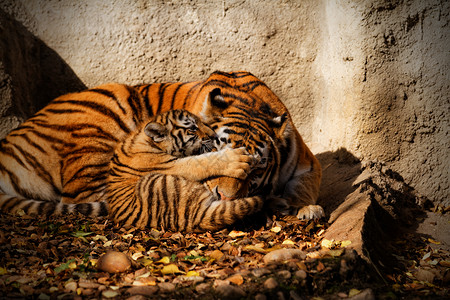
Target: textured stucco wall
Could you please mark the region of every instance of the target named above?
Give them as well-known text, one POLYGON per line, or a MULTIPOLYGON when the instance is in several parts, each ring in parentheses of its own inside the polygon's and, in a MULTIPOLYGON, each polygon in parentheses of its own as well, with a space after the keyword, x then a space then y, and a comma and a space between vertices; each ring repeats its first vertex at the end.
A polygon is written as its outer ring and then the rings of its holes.
MULTIPOLYGON (((36 107, 59 92, 79 89, 84 84, 89 87, 111 81, 128 83, 199 80, 215 70, 248 70, 266 82, 287 105, 301 134, 315 153, 334 150, 342 146, 360 158, 380 159, 387 162, 420 192, 436 202, 449 205, 449 96, 449 3, 443 0, 423 1, 340 0, 304 1, 133 1, 129 0, 115 1, 31 1, 3 0, 0 6, 11 18, 14 26, 38 38, 33 41, 42 54, 36 57, 29 51, 22 55, 27 61, 36 60, 33 74, 17 75, 18 70, 27 70, 26 66, 20 64, 13 75, 8 69, 4 72, 9 81, 25 88, 37 77, 31 92, 39 101, 36 107)), ((15 38, 19 43, 8 47, 19 53, 29 45, 29 38, 18 37, 8 30, 2 30, 0 39, 4 44, 15 38)), ((1 99, 3 107, 8 104, 13 108, 1 113, 5 119, 19 110, 14 104, 17 88, 1 99)), ((33 95, 24 95, 19 103, 27 103, 33 95)), ((2 62, 11 60, 3 50, 2 62)))

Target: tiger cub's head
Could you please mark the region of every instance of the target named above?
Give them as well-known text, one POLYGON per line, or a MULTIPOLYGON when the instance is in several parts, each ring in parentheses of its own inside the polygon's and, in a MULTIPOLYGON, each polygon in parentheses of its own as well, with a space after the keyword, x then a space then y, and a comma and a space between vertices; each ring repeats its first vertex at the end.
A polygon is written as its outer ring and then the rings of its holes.
POLYGON ((216 136, 215 132, 201 121, 196 115, 184 110, 173 110, 158 115, 150 122, 145 126, 144 131, 147 136, 151 138, 153 146, 168 154, 178 157, 184 157, 212 151, 214 147, 214 140, 216 136))

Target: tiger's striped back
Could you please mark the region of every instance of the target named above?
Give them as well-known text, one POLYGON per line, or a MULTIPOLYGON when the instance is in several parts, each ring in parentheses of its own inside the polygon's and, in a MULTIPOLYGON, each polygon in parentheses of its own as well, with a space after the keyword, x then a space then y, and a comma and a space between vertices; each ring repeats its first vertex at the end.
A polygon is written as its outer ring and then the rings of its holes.
MULTIPOLYGON (((212 150, 212 141, 215 137, 215 133, 208 127, 201 123, 197 117, 185 111, 175 110, 158 115, 141 129, 131 134, 121 143, 117 147, 111 165, 107 195, 112 219, 126 227, 149 228, 161 228, 177 231, 200 231, 220 229, 237 221, 261 209, 263 202, 260 197, 251 197, 227 201, 220 200, 219 196, 199 181, 189 180, 195 175, 200 176, 202 171, 206 179, 209 175, 201 168, 209 166, 200 162, 209 154, 202 154, 212 150), (189 178, 180 176, 181 172, 172 165, 174 161, 187 156, 200 154, 192 158, 199 162, 189 170, 189 178)), ((181 164, 184 168, 188 166, 181 164)))

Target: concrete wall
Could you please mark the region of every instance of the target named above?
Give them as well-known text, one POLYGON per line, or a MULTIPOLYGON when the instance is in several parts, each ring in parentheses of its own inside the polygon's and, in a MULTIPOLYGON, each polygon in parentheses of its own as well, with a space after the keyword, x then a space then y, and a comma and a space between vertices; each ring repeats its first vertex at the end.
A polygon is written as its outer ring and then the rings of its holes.
MULTIPOLYGON (((196 80, 206 78, 211 71, 248 70, 266 82, 287 105, 301 134, 315 154, 343 147, 360 158, 378 159, 387 162, 420 192, 437 203, 449 205, 449 96, 449 3, 443 0, 423 1, 342 0, 302 1, 142 1, 123 0, 109 1, 30 1, 5 0, 0 5, 7 15, 4 19, 28 34, 25 38, 6 30, 0 31, 0 42, 7 44, 16 39, 13 52, 22 53, 27 63, 11 71, 0 69, 11 83, 26 89, 32 85, 30 94, 20 96, 24 104, 38 98, 37 108, 57 93, 79 89, 84 85, 90 87, 110 81, 129 83, 196 80), (36 36, 33 42, 42 54, 36 58, 27 48, 29 36, 36 36), (17 70, 25 71, 31 65, 33 72, 20 75, 17 70), (39 78, 33 86, 33 78, 39 78)), ((1 121, 18 114, 17 121, 27 113, 19 112, 21 105, 15 105, 17 89, 4 84, 0 89, 11 96, 2 96, 2 105, 11 109, 0 111, 1 121)), ((13 60, 3 52, 2 62, 7 64, 13 60)), ((27 105, 27 112, 34 110, 27 105)), ((17 123, 2 126, 11 127, 17 123)))

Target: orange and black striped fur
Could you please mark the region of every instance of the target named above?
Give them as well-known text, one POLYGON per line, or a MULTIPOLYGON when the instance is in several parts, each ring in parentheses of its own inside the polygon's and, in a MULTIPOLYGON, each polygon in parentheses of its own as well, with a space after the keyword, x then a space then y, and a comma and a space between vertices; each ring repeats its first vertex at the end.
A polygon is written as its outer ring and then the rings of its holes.
POLYGON ((226 148, 216 152, 204 153, 212 149, 215 136, 214 131, 202 123, 198 117, 182 110, 175 110, 158 115, 143 127, 129 135, 124 142, 118 145, 113 158, 108 182, 107 195, 111 218, 126 227, 147 228, 160 228, 177 231, 193 231, 218 230, 259 210, 263 205, 263 200, 258 196, 236 199, 232 201, 221 200, 220 196, 200 182, 214 176, 233 176, 245 179, 250 169, 251 157, 245 153, 245 149, 234 149, 226 148))
POLYGON ((185 109, 199 116, 216 131, 222 143, 231 144, 235 147, 245 147, 249 153, 260 158, 259 163, 253 170, 247 180, 239 180, 222 177, 208 182, 212 188, 217 185, 222 198, 234 198, 246 195, 267 194, 270 207, 286 213, 293 214, 300 218, 315 218, 323 216, 323 209, 316 204, 321 178, 321 168, 318 161, 305 144, 295 127, 289 113, 284 105, 274 93, 260 80, 248 72, 214 72, 206 80, 198 82, 146 84, 135 86, 151 106, 154 114, 172 109, 185 109))
POLYGON ((200 116, 203 122, 211 125, 223 143, 230 143, 235 147, 244 147, 252 154, 261 158, 246 180, 237 180, 224 175, 207 182, 210 187, 218 186, 218 192, 224 199, 264 193, 273 205, 302 217, 310 218, 322 216, 323 210, 315 204, 318 193, 321 175, 321 169, 317 160, 304 143, 294 126, 287 109, 271 90, 261 81, 248 72, 214 72, 205 81, 141 85, 134 88, 118 84, 108 84, 82 92, 65 95, 56 99, 0 141, 0 210, 11 212, 21 209, 30 213, 46 214, 50 212, 63 213, 79 208, 87 215, 106 214, 104 197, 109 167, 116 145, 156 114, 173 109, 185 109, 200 116))
POLYGON ((134 88, 117 84, 109 84, 82 92, 64 95, 54 100, 0 141, 0 208, 4 211, 13 213, 20 209, 29 214, 62 214, 80 209, 83 214, 95 216, 107 214, 107 208, 103 198, 109 166, 116 145, 148 119, 152 112, 151 108, 134 88))

